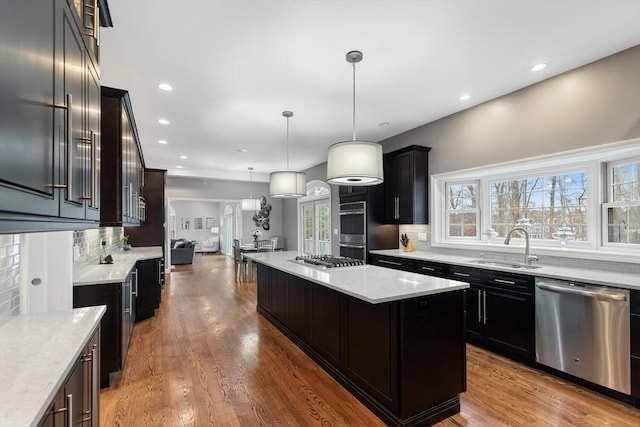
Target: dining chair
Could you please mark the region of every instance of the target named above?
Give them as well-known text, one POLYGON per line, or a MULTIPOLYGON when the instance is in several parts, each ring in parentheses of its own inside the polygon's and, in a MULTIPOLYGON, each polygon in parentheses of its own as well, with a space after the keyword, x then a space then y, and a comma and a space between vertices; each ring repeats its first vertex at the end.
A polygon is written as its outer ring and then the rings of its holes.
POLYGON ((242 255, 240 245, 238 239, 234 239, 233 247, 233 251, 235 264, 235 273, 237 277, 239 270, 241 274, 241 278, 246 278, 248 268, 247 265, 248 260, 242 255))
POLYGON ((257 252, 272 252, 274 249, 273 241, 269 240, 259 240, 256 242, 256 246, 257 252))

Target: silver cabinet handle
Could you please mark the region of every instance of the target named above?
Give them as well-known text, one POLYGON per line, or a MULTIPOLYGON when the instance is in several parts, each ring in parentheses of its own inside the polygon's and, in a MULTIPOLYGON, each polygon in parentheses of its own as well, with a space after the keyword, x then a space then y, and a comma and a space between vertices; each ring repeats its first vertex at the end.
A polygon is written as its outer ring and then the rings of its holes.
POLYGON ((73 174, 72 167, 73 157, 72 124, 72 94, 68 93, 66 96, 67 104, 67 113, 66 117, 67 133, 67 148, 66 152, 67 156, 66 163, 67 167, 66 174, 66 178, 67 182, 66 187, 66 200, 72 200, 72 184, 73 174))
POLYGON ((399 219, 399 197, 395 197, 395 213, 394 217, 395 219, 399 219))
POLYGON ((67 426, 72 426, 74 425, 73 421, 73 396, 72 394, 68 394, 65 398, 66 407, 56 410, 55 413, 59 413, 66 412, 67 420, 67 426))
POLYGON ((398 266, 402 266, 402 263, 390 261, 384 260, 378 260, 378 262, 393 265, 398 266))
POLYGON ((131 292, 133 296, 137 296, 138 294, 138 273, 137 269, 131 273, 134 278, 133 283, 135 283, 135 292, 133 289, 133 285, 131 288, 131 292))
POLYGON ((464 277, 470 277, 470 274, 457 272, 452 273, 457 276, 464 277))
POLYGON ((483 291, 483 324, 485 324, 486 326, 487 320, 487 314, 486 295, 486 291, 483 291))
POLYGON ((91 141, 91 194, 90 205, 94 208, 98 208, 97 193, 98 195, 98 180, 97 173, 98 175, 97 164, 97 142, 96 133, 93 129, 90 131, 91 141))
POLYGON ((434 272, 437 270, 434 268, 422 266, 421 269, 424 270, 434 272))
POLYGON ((513 281, 505 280, 496 278, 492 280, 495 282, 505 284, 515 285, 516 283, 513 281))
POLYGON ((98 411, 99 403, 99 397, 98 374, 98 360, 99 356, 97 353, 97 344, 94 344, 91 351, 92 353, 92 394, 91 398, 92 402, 91 413, 91 426, 97 427, 99 422, 99 415, 98 411))
POLYGON ((478 292, 478 296, 477 300, 478 304, 478 323, 482 323, 482 311, 481 294, 484 292, 479 290, 478 292))
POLYGON ((361 249, 365 249, 366 245, 351 244, 343 243, 339 243, 339 246, 342 247, 352 248, 361 249))

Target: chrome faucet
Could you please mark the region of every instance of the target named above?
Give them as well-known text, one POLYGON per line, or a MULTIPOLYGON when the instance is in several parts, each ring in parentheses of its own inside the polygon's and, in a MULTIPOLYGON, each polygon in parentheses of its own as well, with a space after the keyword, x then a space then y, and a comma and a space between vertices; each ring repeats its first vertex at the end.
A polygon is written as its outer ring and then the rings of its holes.
POLYGON ((524 228, 520 227, 515 227, 508 232, 504 242, 505 245, 509 245, 512 234, 517 231, 524 233, 525 237, 525 253, 524 257, 526 265, 531 265, 531 261, 539 261, 539 258, 535 255, 530 255, 530 241, 529 234, 524 228))

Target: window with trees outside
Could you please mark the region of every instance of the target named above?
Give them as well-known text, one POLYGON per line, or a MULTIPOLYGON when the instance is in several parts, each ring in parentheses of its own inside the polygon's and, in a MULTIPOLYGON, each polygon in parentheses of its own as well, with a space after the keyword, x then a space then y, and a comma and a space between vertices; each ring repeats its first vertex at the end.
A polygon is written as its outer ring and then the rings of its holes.
POLYGON ((532 247, 588 250, 608 250, 632 254, 640 249, 640 139, 520 161, 433 176, 433 200, 434 218, 432 222, 433 244, 446 246, 490 244, 502 245, 508 232, 518 226, 528 231, 532 247))

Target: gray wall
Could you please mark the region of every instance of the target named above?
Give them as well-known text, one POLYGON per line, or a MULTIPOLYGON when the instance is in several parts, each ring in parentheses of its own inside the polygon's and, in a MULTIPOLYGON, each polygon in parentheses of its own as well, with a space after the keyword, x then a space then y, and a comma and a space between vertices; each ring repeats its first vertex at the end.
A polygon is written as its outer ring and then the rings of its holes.
POLYGON ((216 220, 214 226, 220 226, 220 211, 219 202, 204 201, 200 200, 195 201, 187 200, 171 200, 171 207, 175 210, 176 218, 176 237, 191 240, 197 240, 196 250, 200 250, 203 241, 212 235, 210 229, 206 227, 206 217, 212 217, 216 220), (181 219, 184 217, 190 218, 191 226, 190 230, 181 230, 181 219), (202 218, 202 229, 195 229, 194 217, 202 218))
MULTIPOLYGON (((381 142, 386 153, 410 145, 432 146, 429 159, 430 174, 442 173, 619 141, 640 137, 640 45, 630 49, 460 112, 429 123, 381 142)), ((284 211, 284 230, 288 242, 297 242, 296 201, 286 201, 284 211)), ((306 171, 308 181, 315 179, 326 180, 326 162, 306 171)), ((332 187, 332 229, 338 226, 338 200, 337 187, 332 187)), ((337 242, 333 242, 333 253, 338 253, 337 242)))
MULTIPOLYGON (((218 213, 229 203, 234 209, 238 200, 249 197, 251 191, 254 198, 259 198, 264 195, 267 199, 267 203, 272 205, 270 216, 270 231, 263 230, 262 238, 266 239, 277 236, 283 236, 283 213, 282 200, 269 197, 269 184, 255 181, 251 184, 247 182, 196 178, 174 177, 168 176, 166 184, 166 194, 172 205, 178 200, 207 200, 220 202, 218 213)), ((243 212, 242 237, 243 241, 248 241, 252 239, 250 235, 251 231, 256 228, 252 220, 253 212, 243 212)), ((179 214, 176 220, 177 235, 181 234, 179 214)), ((223 218, 221 214, 216 217, 217 222, 223 218)))
POLYGON ((410 145, 423 145, 432 147, 430 154, 430 173, 434 174, 492 164, 630 139, 640 137, 640 45, 627 50, 453 115, 440 119, 381 142, 386 152, 410 145))

